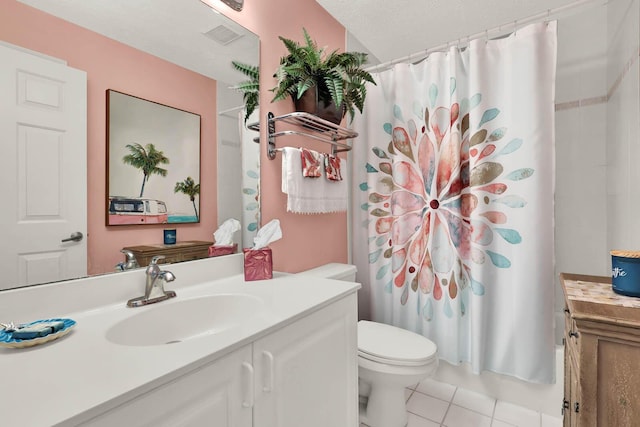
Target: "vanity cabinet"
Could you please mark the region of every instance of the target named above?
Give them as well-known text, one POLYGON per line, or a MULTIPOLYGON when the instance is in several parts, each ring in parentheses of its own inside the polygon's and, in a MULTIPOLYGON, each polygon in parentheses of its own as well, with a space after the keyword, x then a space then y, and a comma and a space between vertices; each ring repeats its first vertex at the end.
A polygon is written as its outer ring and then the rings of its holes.
POLYGON ((134 254, 138 262, 141 267, 146 267, 154 256, 161 255, 166 257, 158 262, 161 263, 171 263, 195 260, 208 257, 208 251, 213 242, 203 241, 182 241, 171 245, 157 244, 143 245, 124 247, 123 250, 129 250, 134 254))
POLYGON ((351 294, 321 309, 281 327, 202 367, 190 371, 176 379, 132 399, 84 424, 91 427, 136 426, 243 427, 358 427, 357 388, 357 336, 356 294, 351 294))
POLYGON ((566 302, 565 315, 565 368, 563 414, 565 427, 574 426, 584 427, 637 426, 640 419, 640 298, 622 296, 611 291, 611 277, 590 276, 561 273, 561 279, 566 302))

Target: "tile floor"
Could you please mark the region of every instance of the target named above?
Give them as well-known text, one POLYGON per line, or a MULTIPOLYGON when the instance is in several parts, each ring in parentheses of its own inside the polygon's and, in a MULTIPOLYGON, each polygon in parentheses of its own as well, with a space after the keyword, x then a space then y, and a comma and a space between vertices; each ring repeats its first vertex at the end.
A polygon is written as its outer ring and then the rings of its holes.
MULTIPOLYGON (((562 420, 559 415, 554 417, 474 392, 448 384, 429 379, 414 387, 406 389, 408 417, 408 427, 545 427, 562 427, 562 420)), ((359 427, 369 427, 362 423, 359 427)))

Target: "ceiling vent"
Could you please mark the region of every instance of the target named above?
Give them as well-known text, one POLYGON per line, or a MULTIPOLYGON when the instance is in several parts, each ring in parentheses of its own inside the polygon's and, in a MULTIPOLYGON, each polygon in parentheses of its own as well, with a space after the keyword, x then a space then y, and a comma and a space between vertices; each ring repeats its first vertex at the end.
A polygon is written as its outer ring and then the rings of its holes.
POLYGON ((243 36, 235 32, 228 27, 220 25, 203 34, 213 40, 223 45, 226 45, 243 36))
POLYGON ((222 0, 222 2, 226 4, 233 9, 237 11, 241 11, 243 7, 243 4, 244 0, 222 0))

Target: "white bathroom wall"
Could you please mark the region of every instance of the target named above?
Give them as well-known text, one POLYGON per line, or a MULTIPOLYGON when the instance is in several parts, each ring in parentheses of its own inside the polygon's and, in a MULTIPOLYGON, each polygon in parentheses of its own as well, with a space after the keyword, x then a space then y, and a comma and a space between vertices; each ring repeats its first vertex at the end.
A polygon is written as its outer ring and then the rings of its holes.
MULTIPOLYGON (((556 88, 556 178, 555 205, 556 312, 561 313, 564 305, 563 296, 558 276, 562 272, 599 275, 607 275, 607 202, 606 198, 607 146, 608 135, 606 131, 607 117, 607 6, 598 6, 558 20, 558 54, 556 88)), ((561 342, 563 324, 558 324, 556 337, 561 342)))
POLYGON ((615 0, 609 2, 607 41, 608 49, 607 85, 609 92, 607 119, 607 212, 608 220, 607 249, 640 250, 640 222, 638 215, 640 208, 640 102, 639 90, 640 74, 638 60, 640 45, 640 0, 615 0))
MULTIPOLYGON (((640 222, 637 217, 640 207, 640 82, 638 58, 640 53, 640 0, 612 0, 606 5, 560 20, 558 28, 558 62, 556 94, 556 204, 555 209, 556 231, 556 277, 561 272, 568 272, 609 276, 611 261, 609 251, 613 249, 640 250, 640 222)), ((557 281, 556 312, 561 313, 563 301, 561 289, 557 281)), ((558 343, 562 337, 560 324, 556 336, 558 343)))

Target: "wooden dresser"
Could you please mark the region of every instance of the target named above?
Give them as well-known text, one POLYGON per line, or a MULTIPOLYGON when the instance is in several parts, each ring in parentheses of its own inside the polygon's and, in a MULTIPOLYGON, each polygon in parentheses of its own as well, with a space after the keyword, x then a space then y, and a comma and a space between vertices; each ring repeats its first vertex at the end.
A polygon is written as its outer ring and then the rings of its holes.
POLYGON ((560 276, 565 297, 565 374, 563 411, 564 415, 564 426, 634 427, 640 425, 640 298, 626 297, 612 292, 610 277, 590 276, 562 273, 560 276))
POLYGON ((147 266, 154 256, 161 255, 166 257, 159 263, 172 263, 199 259, 208 257, 208 248, 214 243, 205 241, 182 241, 175 244, 167 245, 161 244, 147 245, 131 246, 123 248, 132 252, 135 256, 138 262, 141 267, 147 266))

